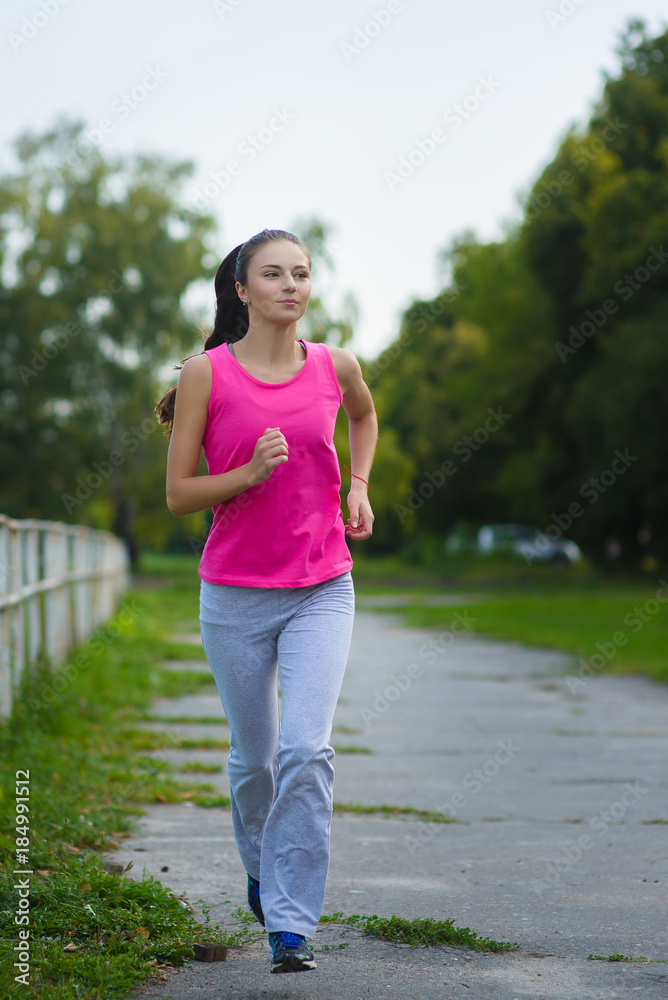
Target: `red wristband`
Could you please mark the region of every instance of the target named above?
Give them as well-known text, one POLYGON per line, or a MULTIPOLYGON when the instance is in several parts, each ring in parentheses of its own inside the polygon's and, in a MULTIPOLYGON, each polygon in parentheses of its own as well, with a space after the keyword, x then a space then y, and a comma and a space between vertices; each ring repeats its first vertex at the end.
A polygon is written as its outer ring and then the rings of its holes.
POLYGON ((343 467, 346 472, 352 477, 361 479, 367 486, 368 489, 369 487, 369 483, 364 479, 363 478, 351 473, 344 464, 343 467))

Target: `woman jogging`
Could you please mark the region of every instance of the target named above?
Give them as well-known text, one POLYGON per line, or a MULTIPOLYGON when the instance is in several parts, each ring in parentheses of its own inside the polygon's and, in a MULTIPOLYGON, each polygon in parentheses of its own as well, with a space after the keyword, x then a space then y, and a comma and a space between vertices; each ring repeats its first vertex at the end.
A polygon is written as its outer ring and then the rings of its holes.
POLYGON ((311 288, 311 256, 299 238, 286 230, 263 230, 229 253, 215 277, 216 309, 214 328, 202 352, 183 361, 178 382, 155 408, 170 435, 166 485, 167 507, 178 517, 213 507, 213 520, 199 564, 201 637, 230 729, 228 771, 234 836, 248 876, 248 901, 253 912, 269 933, 272 973, 315 969, 314 955, 306 940, 314 936, 323 905, 328 866, 334 771, 330 731, 349 651, 354 613, 353 563, 345 537, 358 540, 370 537, 374 518, 366 492, 377 438, 377 421, 372 399, 356 357, 347 350, 297 338, 297 323, 307 309, 311 288), (340 471, 332 434, 341 404, 348 415, 351 464, 347 525, 340 510, 340 471), (210 474, 197 476, 200 447, 204 453, 210 474))

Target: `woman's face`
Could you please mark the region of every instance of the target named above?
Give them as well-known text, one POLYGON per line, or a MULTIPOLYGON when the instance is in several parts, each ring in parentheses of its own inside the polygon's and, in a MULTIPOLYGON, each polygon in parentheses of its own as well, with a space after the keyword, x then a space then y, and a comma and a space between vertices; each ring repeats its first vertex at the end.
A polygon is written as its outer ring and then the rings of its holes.
POLYGON ((267 320, 289 323, 300 319, 306 310, 311 292, 311 280, 308 260, 299 246, 289 241, 279 240, 262 246, 254 255, 248 267, 247 286, 242 286, 238 281, 235 288, 241 299, 249 301, 249 315, 254 310, 267 320))

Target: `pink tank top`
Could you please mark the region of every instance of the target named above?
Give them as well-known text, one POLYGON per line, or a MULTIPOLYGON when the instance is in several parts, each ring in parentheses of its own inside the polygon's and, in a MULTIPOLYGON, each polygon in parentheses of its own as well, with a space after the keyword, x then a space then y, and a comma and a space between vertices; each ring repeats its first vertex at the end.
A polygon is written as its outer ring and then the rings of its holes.
POLYGON ((213 507, 213 520, 198 567, 199 577, 207 583, 257 587, 301 587, 328 580, 351 569, 354 563, 348 548, 340 502, 340 467, 332 436, 342 395, 329 349, 325 344, 301 340, 307 354, 304 364, 295 376, 283 383, 263 383, 248 372, 233 355, 227 343, 206 351, 212 366, 212 386, 202 447, 211 476, 243 465, 252 459, 255 445, 267 427, 279 427, 289 446, 289 460, 275 467, 268 479, 213 507))

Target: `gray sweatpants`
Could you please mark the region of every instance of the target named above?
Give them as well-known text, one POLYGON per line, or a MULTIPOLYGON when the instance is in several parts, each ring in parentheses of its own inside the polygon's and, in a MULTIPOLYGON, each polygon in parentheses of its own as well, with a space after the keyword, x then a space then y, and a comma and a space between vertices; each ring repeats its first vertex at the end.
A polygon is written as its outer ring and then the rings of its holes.
POLYGON ((353 626, 355 597, 351 571, 321 583, 299 588, 260 588, 200 583, 200 624, 203 647, 216 682, 230 730, 228 769, 233 827, 240 856, 248 873, 260 881, 261 902, 268 932, 287 931, 312 938, 322 911, 328 867, 333 794, 333 748, 329 745, 333 717, 346 666, 353 626), (280 680, 282 707, 279 715, 277 676, 280 680))

